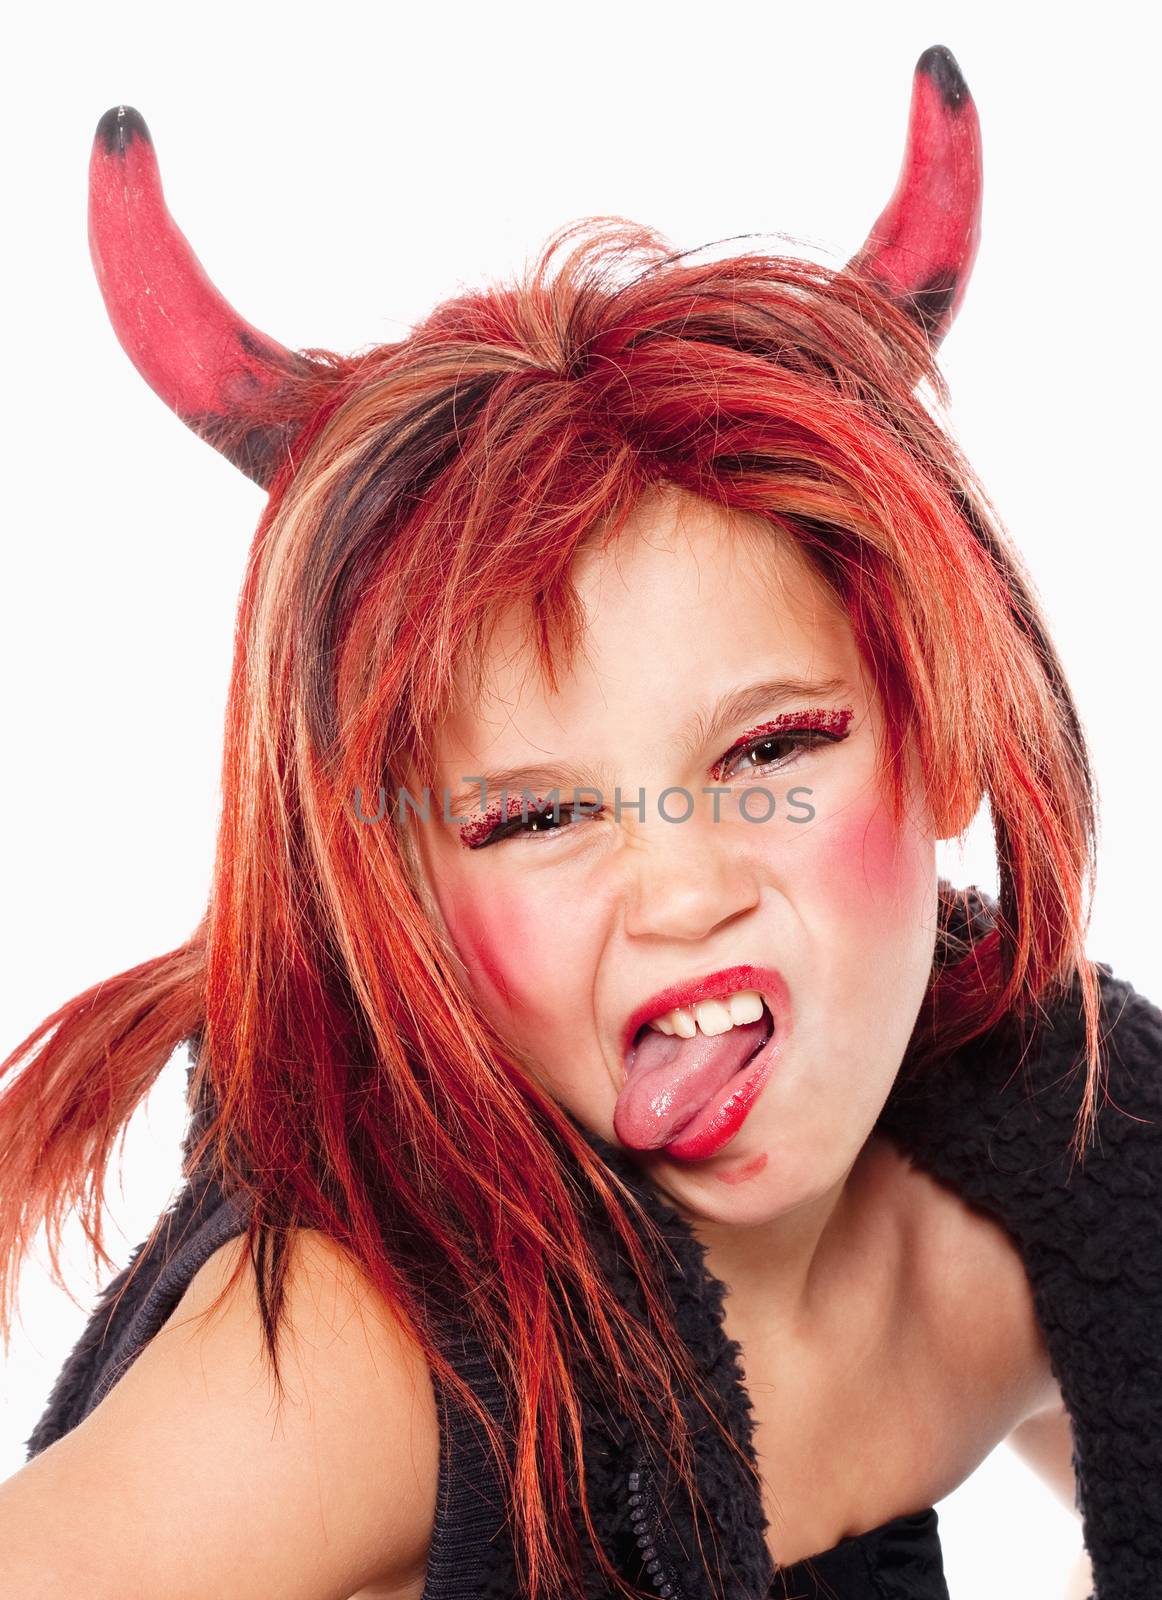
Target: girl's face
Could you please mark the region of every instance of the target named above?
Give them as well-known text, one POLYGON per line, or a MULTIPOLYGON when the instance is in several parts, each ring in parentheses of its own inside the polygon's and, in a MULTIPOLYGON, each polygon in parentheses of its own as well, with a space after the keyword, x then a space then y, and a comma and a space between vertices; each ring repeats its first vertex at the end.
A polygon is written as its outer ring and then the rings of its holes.
POLYGON ((421 866, 480 1005, 552 1096, 593 1132, 630 1149, 655 1182, 686 1213, 723 1222, 757 1223, 823 1195, 840 1183, 865 1143, 900 1065, 932 969, 937 907, 933 824, 919 810, 916 770, 907 773, 912 798, 903 828, 895 828, 874 772, 882 721, 847 622, 822 580, 771 529, 761 546, 709 502, 681 493, 655 494, 642 502, 616 544, 579 555, 574 577, 587 619, 586 647, 558 693, 548 694, 513 616, 492 640, 486 699, 461 706, 440 731, 430 821, 413 821, 421 866), (757 1073, 745 1063, 727 1075, 736 1115, 714 1118, 724 1093, 674 1127, 680 1097, 721 1069, 728 1040, 652 1039, 656 1092, 636 1090, 636 1111, 628 1110, 627 1050, 645 1020, 674 1004, 667 992, 709 977, 712 992, 758 989, 776 1021, 757 1073), (707 1140, 690 1141, 707 1116, 729 1137, 707 1153, 707 1140), (560 823, 537 823, 536 808, 560 797, 560 823), (502 773, 482 804, 479 776, 502 773), (718 1069, 696 1064, 725 1048, 718 1069))

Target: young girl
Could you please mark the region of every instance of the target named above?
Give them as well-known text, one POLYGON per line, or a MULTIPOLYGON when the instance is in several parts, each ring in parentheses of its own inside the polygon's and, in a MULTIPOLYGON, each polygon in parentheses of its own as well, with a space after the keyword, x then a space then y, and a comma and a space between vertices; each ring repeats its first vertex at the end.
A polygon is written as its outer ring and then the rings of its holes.
POLYGON ((930 402, 944 397, 932 354, 960 301, 976 249, 980 198, 978 120, 952 56, 937 47, 917 63, 905 169, 866 246, 843 271, 760 254, 698 264, 628 223, 584 226, 555 236, 526 280, 444 303, 406 338, 353 358, 287 351, 241 321, 212 288, 164 207, 146 125, 126 107, 102 118, 92 160, 91 244, 113 324, 141 372, 182 418, 270 491, 241 594, 211 903, 189 943, 78 995, 12 1051, 0 1112, 0 1218, 8 1287, 37 1228, 77 1207, 100 1250, 100 1186, 112 1142, 180 1043, 191 1047, 190 1119, 180 1196, 100 1302, 0 1503, 0 1578, 11 1596, 342 1597, 946 1595, 934 1507, 1005 1437, 1019 1443, 1081 1512, 1099 1600, 1153 1594, 1162 1571, 1162 1377, 1157 1358, 1162 1012, 1083 950, 1094 855, 1093 783, 1078 717, 1027 577, 930 402), (1001 895, 957 890, 936 875, 935 843, 961 834, 988 798, 1001 895))

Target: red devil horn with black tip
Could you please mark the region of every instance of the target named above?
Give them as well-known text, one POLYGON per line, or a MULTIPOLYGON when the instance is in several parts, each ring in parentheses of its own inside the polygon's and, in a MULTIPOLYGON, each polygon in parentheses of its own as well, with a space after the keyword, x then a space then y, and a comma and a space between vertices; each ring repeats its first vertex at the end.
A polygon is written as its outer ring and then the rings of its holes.
POLYGON ((975 106, 954 56, 943 46, 933 46, 921 55, 915 69, 905 155, 896 188, 860 251, 850 261, 845 272, 870 282, 900 305, 925 329, 933 346, 938 345, 958 311, 979 245, 982 181, 980 129, 975 106))
POLYGON ((266 337, 239 316, 213 286, 165 205, 151 136, 141 115, 122 105, 107 112, 98 125, 90 163, 89 236, 91 253, 101 291, 118 339, 146 381, 183 420, 261 486, 267 487, 291 437, 290 425, 271 421, 280 411, 275 398, 291 378, 312 371, 311 363, 266 337))

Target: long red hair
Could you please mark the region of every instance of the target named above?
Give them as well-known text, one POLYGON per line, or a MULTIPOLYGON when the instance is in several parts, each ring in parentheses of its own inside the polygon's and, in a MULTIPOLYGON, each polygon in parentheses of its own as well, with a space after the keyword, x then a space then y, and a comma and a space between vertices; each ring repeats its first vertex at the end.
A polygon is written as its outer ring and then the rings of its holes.
POLYGON ((281 394, 293 441, 253 543, 240 602, 222 769, 222 814, 208 913, 187 944, 90 988, 45 1019, 0 1067, 0 1236, 6 1332, 19 1262, 45 1222, 56 1274, 62 1221, 75 1208, 100 1260, 103 1185, 113 1141, 181 1042, 198 1039, 194 1093, 209 1115, 187 1165, 205 1160, 254 1202, 249 1232, 273 1367, 291 1228, 320 1228, 351 1252, 425 1350, 434 1374, 475 1408, 504 1464, 505 1442, 444 1359, 421 1283, 423 1261, 439 1261, 514 1398, 508 1483, 529 1595, 565 1590, 580 1557, 567 1507, 564 1441, 580 1450, 577 1360, 590 1360, 631 1420, 654 1432, 636 1397, 662 1395, 678 1459, 689 1461, 676 1392, 684 1364, 622 1188, 480 1015, 419 879, 407 832, 389 806, 382 826, 360 824, 352 796, 392 792, 410 762, 425 770, 459 669, 474 679, 501 611, 522 604, 549 684, 583 633, 570 568, 582 544, 616 536, 643 491, 672 484, 796 542, 842 603, 879 692, 887 731, 880 776, 900 816, 903 751, 914 743, 934 813, 969 820, 988 797, 1001 886, 994 930, 969 948, 941 945, 904 1067, 915 1072, 1002 1021, 1030 1017, 1079 979, 1087 1024, 1087 1089, 1076 1135, 1080 1150, 1092 1121, 1101 1068, 1097 976, 1084 954, 1095 841, 1095 797, 1082 729, 1029 579, 939 416, 945 394, 924 333, 872 285, 821 266, 761 253, 697 261, 642 227, 600 217, 556 233, 523 279, 445 302, 403 340, 350 359, 318 352, 281 394), (565 1148, 589 1176, 645 1286, 655 1334, 619 1305, 598 1270, 557 1151, 565 1148), (590 1307, 596 1348, 572 1350, 562 1307, 571 1294, 590 1307))

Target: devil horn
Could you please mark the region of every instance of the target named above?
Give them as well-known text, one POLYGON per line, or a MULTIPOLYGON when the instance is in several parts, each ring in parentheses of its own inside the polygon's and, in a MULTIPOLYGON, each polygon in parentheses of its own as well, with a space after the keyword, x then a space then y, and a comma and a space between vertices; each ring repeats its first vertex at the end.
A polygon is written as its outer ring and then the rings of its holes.
POLYGON ((141 375, 178 416, 262 487, 267 487, 293 436, 291 423, 272 421, 279 408, 270 403, 291 378, 312 371, 311 363, 274 342, 242 319, 216 290, 165 206, 152 139, 142 116, 130 106, 109 109, 98 124, 89 168, 89 244, 98 282, 117 337, 141 375))
POLYGON ((865 242, 844 270, 871 283, 903 307, 925 330, 933 347, 939 344, 959 308, 979 245, 982 184, 980 127, 975 106, 957 62, 947 47, 935 46, 922 53, 915 67, 905 155, 896 188, 865 242))

